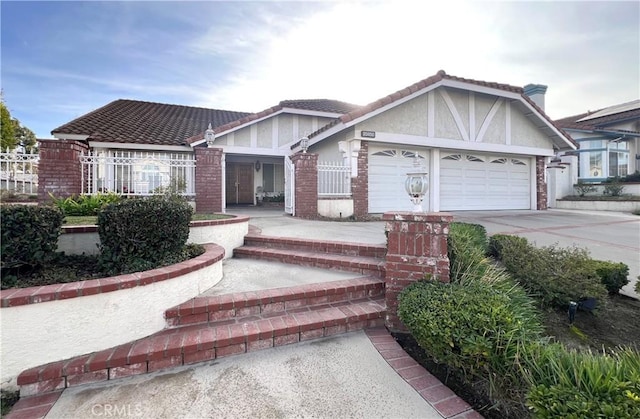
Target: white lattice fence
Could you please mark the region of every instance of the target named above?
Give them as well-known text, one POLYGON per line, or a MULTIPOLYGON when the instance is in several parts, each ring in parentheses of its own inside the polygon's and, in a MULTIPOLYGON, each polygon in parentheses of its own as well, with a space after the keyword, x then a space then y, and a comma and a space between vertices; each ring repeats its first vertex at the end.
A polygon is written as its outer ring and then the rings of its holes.
POLYGON ((351 196, 351 170, 349 166, 345 166, 343 163, 329 162, 323 162, 318 164, 318 195, 326 197, 335 196, 351 196))
POLYGON ((133 151, 94 151, 80 157, 82 165, 82 193, 86 194, 113 191, 123 195, 138 196, 152 195, 168 188, 189 197, 195 195, 195 160, 193 154, 183 153, 164 153, 133 151))
POLYGON ((19 193, 30 194, 36 194, 38 189, 38 171, 39 155, 22 153, 7 150, 5 153, 0 153, 0 182, 1 188, 19 193))

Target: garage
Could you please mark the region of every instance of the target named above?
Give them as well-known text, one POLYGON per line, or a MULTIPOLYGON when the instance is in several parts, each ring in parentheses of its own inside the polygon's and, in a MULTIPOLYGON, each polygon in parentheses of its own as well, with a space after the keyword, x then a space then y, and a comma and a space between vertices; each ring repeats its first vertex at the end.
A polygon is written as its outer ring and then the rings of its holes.
MULTIPOLYGON (((428 171, 428 150, 424 149, 413 150, 389 147, 371 147, 369 151, 369 168, 368 191, 369 195, 368 204, 370 213, 382 213, 388 211, 410 211, 414 208, 406 193, 404 186, 407 173, 414 170, 414 162, 417 155, 426 171, 428 171)), ((428 209, 428 196, 423 203, 424 210, 428 209)))
POLYGON ((463 210, 531 209, 531 159, 527 157, 521 157, 501 155, 488 155, 476 153, 450 152, 441 152, 440 167, 440 209, 444 211, 463 210))

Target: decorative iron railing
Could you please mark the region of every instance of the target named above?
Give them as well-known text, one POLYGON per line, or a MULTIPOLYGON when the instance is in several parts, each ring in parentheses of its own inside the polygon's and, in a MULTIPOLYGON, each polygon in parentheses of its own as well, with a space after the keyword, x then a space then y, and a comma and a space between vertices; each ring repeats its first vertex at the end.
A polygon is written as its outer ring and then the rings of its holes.
POLYGON ((318 164, 318 195, 321 197, 346 197, 351 196, 351 168, 340 162, 323 162, 318 164))
POLYGON ((10 151, 8 150, 4 153, 0 153, 0 188, 2 189, 24 194, 37 194, 38 186, 38 172, 39 154, 24 153, 17 151, 10 151))
POLYGON ((151 152, 139 151, 99 151, 92 151, 80 157, 82 168, 82 194, 92 194, 113 191, 122 195, 135 196, 146 196, 168 191, 172 191, 187 196, 195 196, 195 160, 193 154, 185 153, 151 152))

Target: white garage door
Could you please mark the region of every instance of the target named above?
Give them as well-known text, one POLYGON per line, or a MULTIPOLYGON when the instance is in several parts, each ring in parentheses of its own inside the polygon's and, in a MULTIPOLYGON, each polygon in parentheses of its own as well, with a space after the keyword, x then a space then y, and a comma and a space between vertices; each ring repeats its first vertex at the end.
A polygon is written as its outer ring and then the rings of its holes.
POLYGON ((531 209, 530 179, 531 165, 530 159, 525 157, 495 156, 471 153, 449 152, 442 152, 440 163, 440 210, 486 210, 509 209, 531 209))
MULTIPOLYGON (((407 173, 414 169, 414 162, 417 155, 426 171, 428 170, 427 150, 410 150, 390 148, 371 147, 369 153, 369 178, 368 182, 369 208, 369 213, 382 213, 388 211, 411 211, 413 206, 404 188, 407 173)), ((423 209, 428 209, 428 195, 423 202, 423 209)))

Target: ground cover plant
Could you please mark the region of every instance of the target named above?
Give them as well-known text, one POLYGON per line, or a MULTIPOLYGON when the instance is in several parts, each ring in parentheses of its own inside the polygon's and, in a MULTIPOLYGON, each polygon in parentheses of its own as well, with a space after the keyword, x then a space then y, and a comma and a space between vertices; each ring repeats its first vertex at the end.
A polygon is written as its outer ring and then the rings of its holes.
POLYGON ((425 281, 411 285, 400 295, 398 313, 412 335, 399 334, 395 336, 409 353, 487 418, 611 417, 622 418, 640 417, 640 355, 638 351, 640 323, 632 320, 640 317, 640 301, 619 295, 617 291, 626 284, 627 266, 622 264, 592 260, 576 249, 559 249, 555 247, 533 251, 529 247, 535 248, 525 239, 513 236, 486 237, 486 232, 477 226, 452 223, 448 242, 451 264, 451 284, 425 281), (595 296, 601 301, 595 312, 578 311, 573 325, 569 325, 565 301, 595 296), (515 248, 529 258, 548 258, 532 263, 511 254, 515 248), (507 256, 510 267, 487 255, 507 256), (563 267, 567 272, 557 273, 552 263, 563 267), (569 273, 586 276, 587 280, 574 278, 569 273), (557 283, 548 288, 553 277, 557 283), (532 268, 538 275, 530 274, 532 268))

